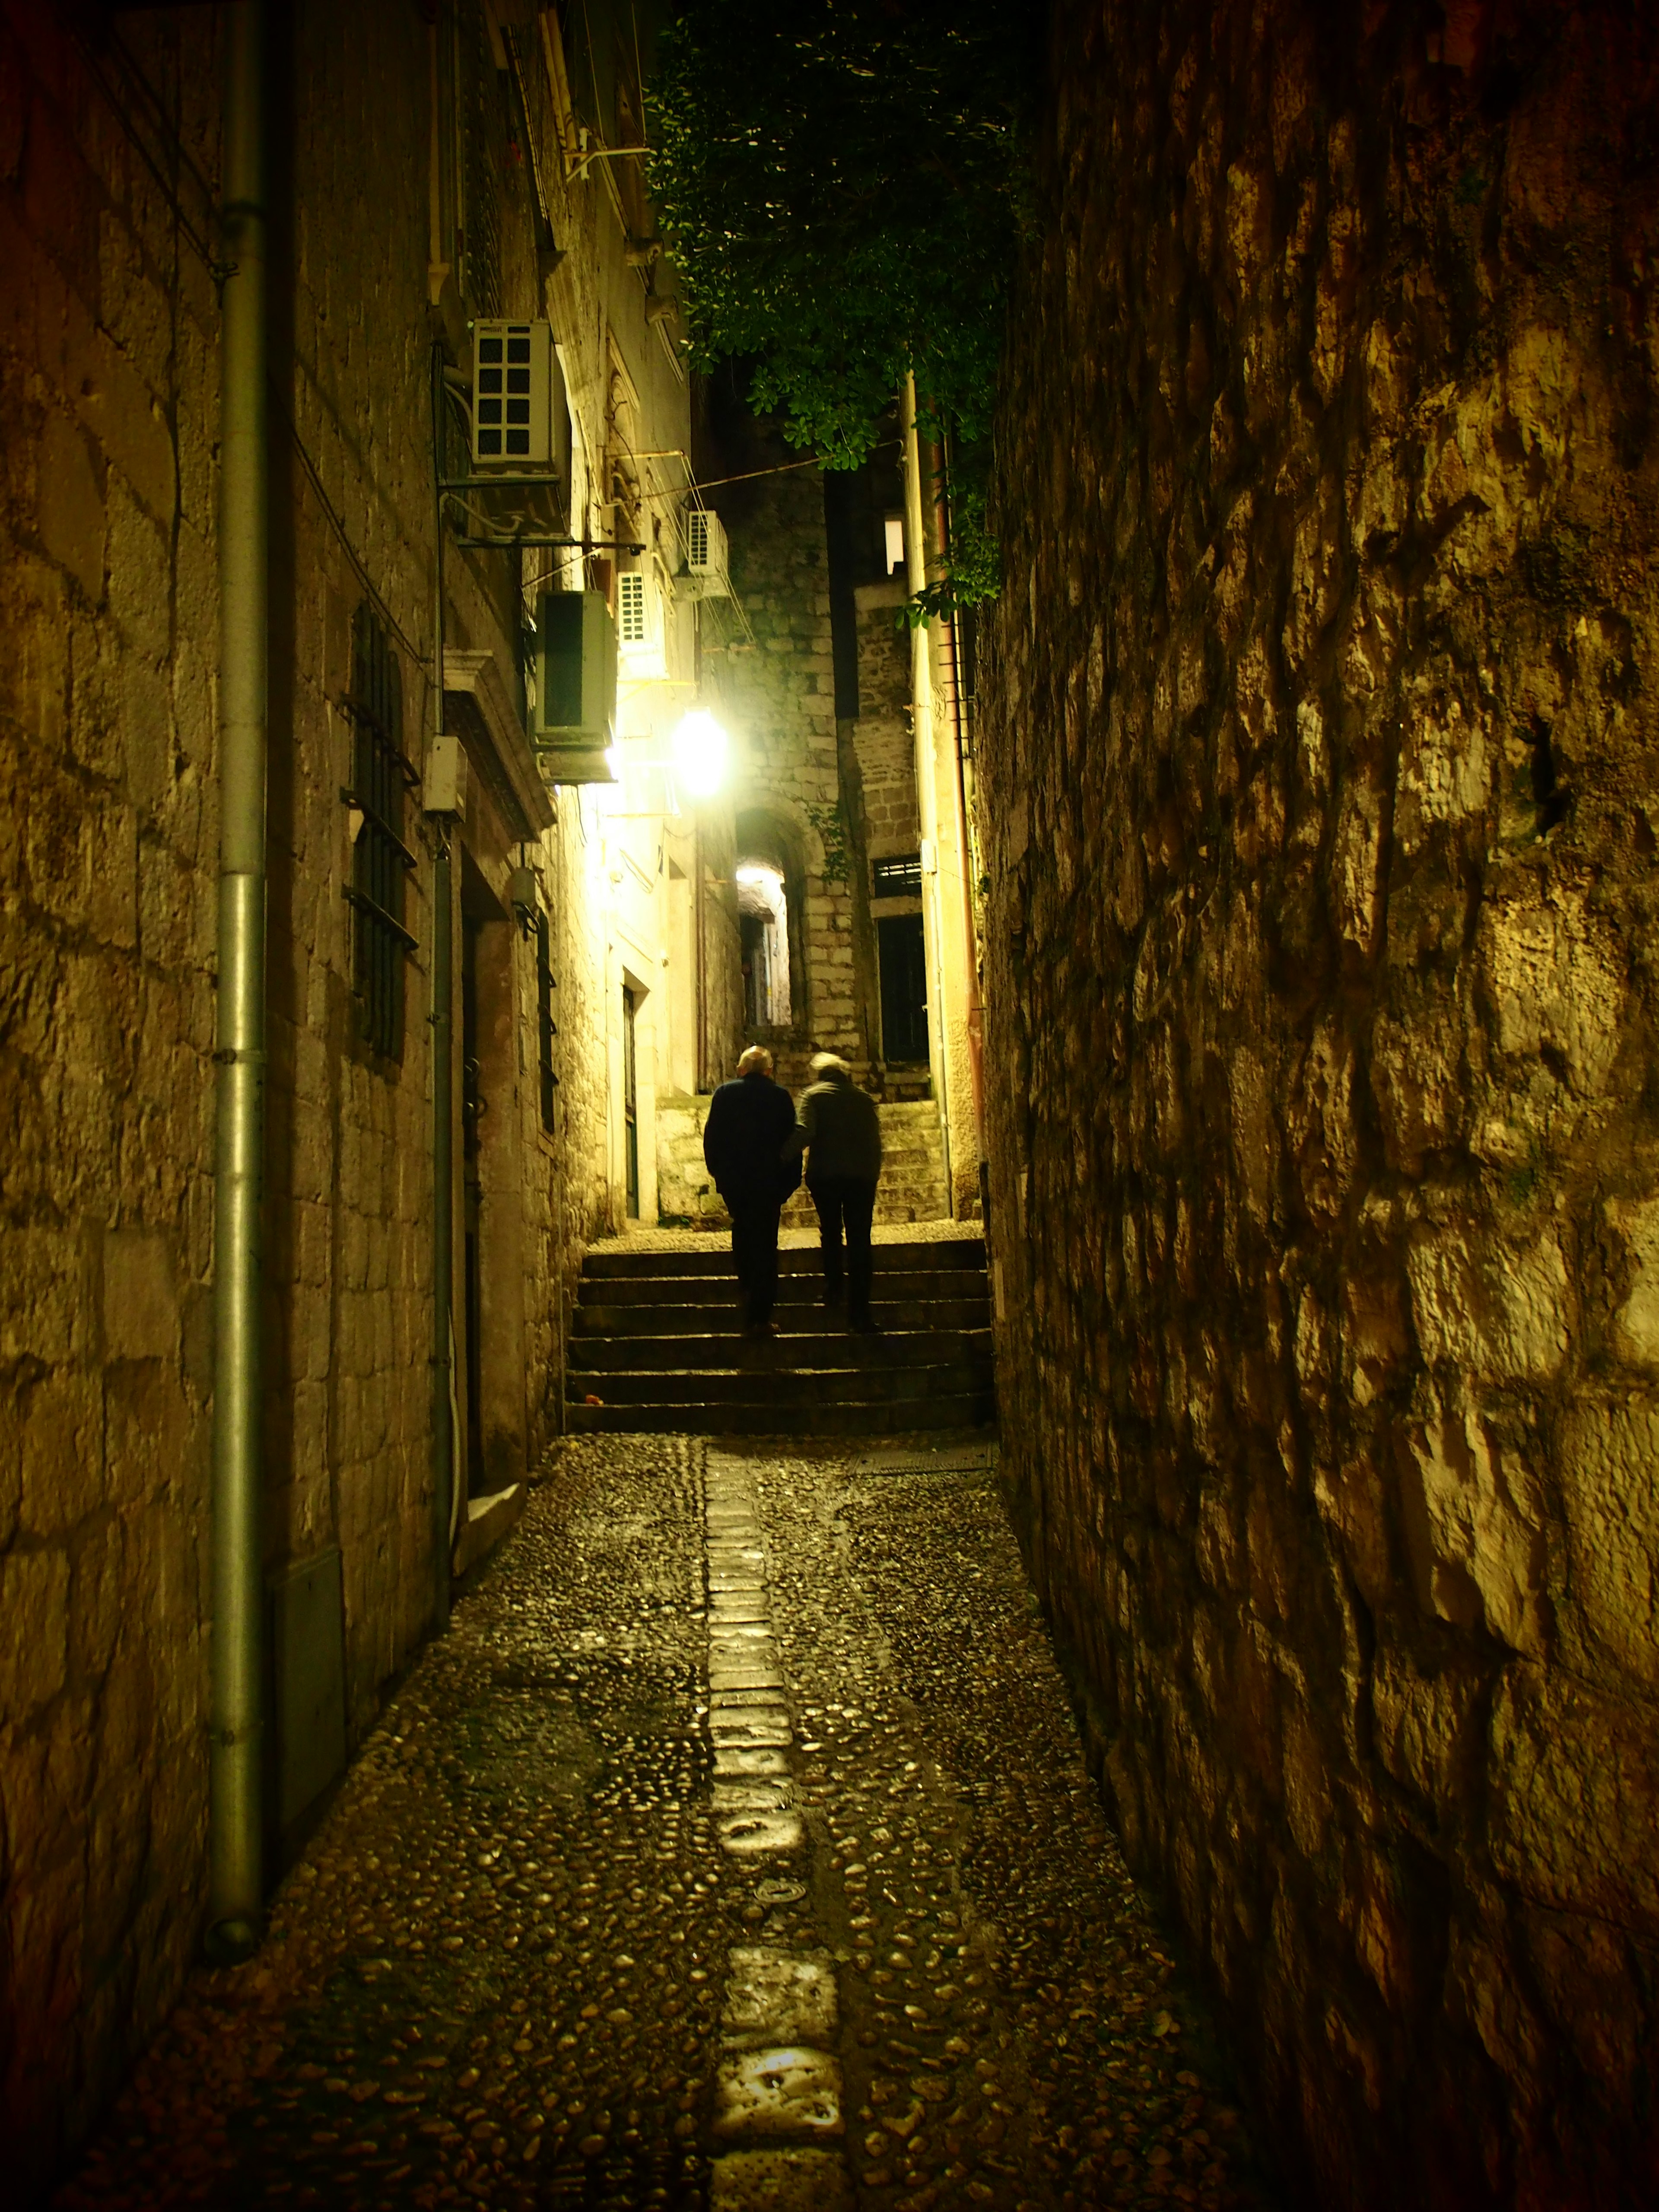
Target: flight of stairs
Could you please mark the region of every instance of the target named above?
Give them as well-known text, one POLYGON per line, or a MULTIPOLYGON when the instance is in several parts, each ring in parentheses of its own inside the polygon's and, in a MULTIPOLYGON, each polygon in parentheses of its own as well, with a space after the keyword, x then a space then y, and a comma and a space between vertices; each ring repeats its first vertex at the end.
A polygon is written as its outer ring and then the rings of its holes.
POLYGON ((994 1417, 985 1248, 976 1237, 876 1246, 872 1306, 880 1336, 853 1334, 822 1307, 820 1256, 814 1247, 781 1250, 776 1338, 758 1342, 743 1337, 737 1279, 725 1237, 718 1249, 633 1251, 600 1246, 587 1252, 568 1354, 568 1428, 574 1432, 676 1432, 807 1436, 958 1428, 994 1417))

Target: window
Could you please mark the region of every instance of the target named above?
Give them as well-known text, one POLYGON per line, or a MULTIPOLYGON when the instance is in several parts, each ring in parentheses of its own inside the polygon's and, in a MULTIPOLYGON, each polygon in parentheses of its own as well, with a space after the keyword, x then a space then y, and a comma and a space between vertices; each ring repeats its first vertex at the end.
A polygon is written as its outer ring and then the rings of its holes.
POLYGON ((550 933, 547 915, 538 909, 535 918, 538 1035, 541 1120, 544 1129, 551 1135, 555 1127, 555 1096, 559 1079, 554 1067, 554 1039, 558 1032, 553 1016, 552 994, 556 986, 550 965, 550 933))
POLYGON ((920 895, 922 888, 921 856, 917 854, 876 860, 872 864, 872 891, 875 897, 915 896, 920 895))
POLYGON ((416 941, 404 927, 404 873, 416 865, 404 839, 405 789, 414 777, 403 750, 401 683, 398 665, 381 623, 366 604, 359 606, 354 623, 352 681, 345 704, 355 732, 352 784, 343 794, 354 816, 352 880, 344 895, 355 911, 354 991, 358 1001, 363 1040, 375 1054, 387 1060, 399 1060, 404 1042, 404 959, 416 941))

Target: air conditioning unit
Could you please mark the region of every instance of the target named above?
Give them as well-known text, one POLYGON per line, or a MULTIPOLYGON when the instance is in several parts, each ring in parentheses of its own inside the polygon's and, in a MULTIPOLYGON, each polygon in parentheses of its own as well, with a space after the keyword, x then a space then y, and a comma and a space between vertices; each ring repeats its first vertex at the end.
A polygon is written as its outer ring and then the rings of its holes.
POLYGON ((473 325, 472 450, 474 463, 485 466, 511 465, 527 470, 546 466, 559 459, 555 433, 556 410, 564 406, 562 375, 556 357, 549 323, 480 320, 473 325))
POLYGON ((624 571, 617 576, 617 641, 622 647, 641 647, 648 643, 647 579, 643 571, 624 571))
POLYGON ((565 784, 615 780, 607 753, 612 744, 617 684, 617 628, 603 593, 543 592, 538 597, 532 665, 532 739, 547 781, 565 784))
POLYGON ((718 515, 702 507, 690 507, 685 513, 686 574, 693 597, 730 597, 726 533, 718 515))

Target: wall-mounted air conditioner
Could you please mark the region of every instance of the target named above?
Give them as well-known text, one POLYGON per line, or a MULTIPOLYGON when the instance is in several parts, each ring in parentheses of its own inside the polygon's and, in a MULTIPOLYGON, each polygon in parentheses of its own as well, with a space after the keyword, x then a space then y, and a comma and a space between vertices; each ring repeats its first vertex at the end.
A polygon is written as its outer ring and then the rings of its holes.
POLYGON ((693 597, 730 597, 726 534, 719 516, 703 508, 690 507, 685 513, 686 578, 693 597))
POLYGON ((546 466, 560 459, 562 441, 557 434, 557 416, 566 406, 562 378, 549 323, 480 320, 473 325, 472 450, 474 463, 486 467, 509 465, 526 469, 546 466))
POLYGON ((615 780, 606 754, 613 741, 617 679, 617 627, 603 593, 544 592, 539 594, 532 670, 531 735, 548 781, 564 783, 615 780))
POLYGON ((623 648, 641 647, 649 643, 646 574, 641 571, 625 571, 617 575, 617 642, 623 648))

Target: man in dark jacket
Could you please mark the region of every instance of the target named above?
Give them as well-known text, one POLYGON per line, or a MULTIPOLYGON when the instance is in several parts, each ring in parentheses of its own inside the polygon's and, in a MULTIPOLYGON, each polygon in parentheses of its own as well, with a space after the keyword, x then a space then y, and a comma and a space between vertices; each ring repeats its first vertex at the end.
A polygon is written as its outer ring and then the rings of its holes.
POLYGON ((803 1095, 794 1142, 807 1151, 806 1182, 819 1216, 826 1306, 839 1306, 843 1286, 842 1231, 845 1227, 848 1325, 859 1333, 877 1334, 871 1310, 872 1214, 882 1158, 878 1112, 874 1100, 854 1085, 846 1062, 824 1052, 811 1060, 814 1082, 803 1095))
POLYGON ((732 1220, 732 1251, 745 1304, 745 1332, 751 1337, 770 1337, 777 1334, 771 1317, 776 1294, 780 1208, 801 1180, 797 1148, 791 1145, 787 1161, 783 1152, 796 1127, 790 1094, 772 1080, 772 1055, 762 1047, 751 1046, 738 1059, 738 1077, 719 1086, 711 1100, 704 1132, 704 1158, 732 1220))

